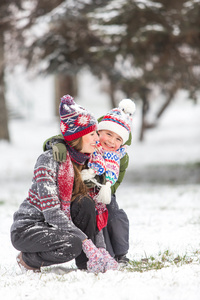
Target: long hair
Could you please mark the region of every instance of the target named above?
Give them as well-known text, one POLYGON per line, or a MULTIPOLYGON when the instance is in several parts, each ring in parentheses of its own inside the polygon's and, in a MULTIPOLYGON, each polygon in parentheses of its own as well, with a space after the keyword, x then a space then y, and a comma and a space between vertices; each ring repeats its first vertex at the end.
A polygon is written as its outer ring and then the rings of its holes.
MULTIPOLYGON (((79 165, 73 161, 72 162, 74 170, 74 181, 72 195, 72 200, 70 201, 74 201, 75 198, 79 197, 79 200, 84 196, 88 194, 88 189, 87 187, 82 180, 80 173, 86 166, 84 165, 79 165)), ((82 137, 79 138, 68 142, 70 146, 77 150, 77 151, 81 151, 83 145, 82 138, 82 137)))
POLYGON ((82 137, 76 139, 74 140, 66 142, 72 147, 78 151, 81 151, 83 146, 83 144, 82 137))

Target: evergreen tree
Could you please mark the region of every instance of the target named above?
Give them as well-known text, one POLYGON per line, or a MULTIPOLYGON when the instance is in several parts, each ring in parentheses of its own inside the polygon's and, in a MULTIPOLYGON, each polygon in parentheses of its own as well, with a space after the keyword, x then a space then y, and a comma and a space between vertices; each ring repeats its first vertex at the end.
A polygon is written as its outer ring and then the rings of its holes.
POLYGON ((42 1, 46 3, 41 14, 42 15, 36 14, 40 9, 41 1, 37 0, 37 4, 34 8, 29 17, 30 22, 29 23, 24 34, 27 39, 27 35, 31 35, 32 41, 28 47, 24 47, 23 51, 24 57, 28 58, 29 65, 33 66, 45 60, 45 66, 44 64, 40 72, 53 73, 62 73, 73 74, 78 72, 83 66, 87 66, 92 54, 91 47, 94 47, 100 44, 100 41, 89 28, 89 20, 88 15, 97 5, 100 6, 105 5, 106 0, 85 1, 81 0, 68 2, 64 0, 57 1, 58 5, 50 10, 48 4, 57 0, 42 1), (40 24, 46 24, 46 28, 33 38, 31 28, 36 25, 39 29, 40 24))
POLYGON ((106 75, 110 84, 110 96, 114 107, 119 99, 118 92, 123 92, 124 96, 133 98, 142 101, 142 121, 140 139, 144 138, 144 130, 152 125, 147 123, 146 115, 151 106, 151 93, 157 87, 165 97, 165 101, 157 112, 157 118, 160 117, 179 89, 186 89, 195 101, 198 90, 200 53, 199 45, 200 29, 199 25, 200 15, 200 2, 193 0, 148 0, 144 1, 132 0, 99 0, 91 1, 79 0, 75 1, 57 0, 23 0, 31 6, 26 25, 19 31, 22 42, 20 48, 21 56, 26 58, 30 67, 38 68, 39 72, 59 74, 64 77, 64 82, 68 81, 67 91, 74 86, 74 77, 84 67, 89 67, 92 73, 99 77, 106 75))
MULTIPOLYGON (((100 66, 103 72, 105 72, 111 84, 111 93, 122 90, 129 97, 134 97, 142 100, 143 105, 142 110, 142 122, 140 139, 143 140, 144 130, 147 126, 145 118, 150 106, 150 93, 157 86, 166 97, 166 101, 157 114, 157 119, 173 98, 176 92, 180 89, 185 89, 189 91, 191 97, 195 98, 198 90, 200 53, 199 43, 200 33, 199 21, 200 17, 200 3, 196 1, 176 0, 171 1, 167 0, 158 0, 142 2, 131 0, 124 1, 111 1, 107 7, 105 15, 102 11, 99 23, 104 30, 98 32, 104 44, 104 48, 102 52, 103 59, 100 66), (109 29, 113 27, 116 29, 114 33, 109 29)), ((115 95, 111 96, 115 99, 115 95)))
MULTIPOLYGON (((90 30, 89 23, 89 19, 88 15, 97 7, 101 7, 108 2, 105 0, 85 1, 83 0, 73 1, 57 0, 41 1, 37 0, 28 18, 28 22, 26 27, 22 29, 24 40, 22 44, 23 53, 22 54, 28 62, 28 67, 35 68, 37 65, 37 71, 40 73, 55 74, 57 79, 56 82, 56 100, 59 101, 58 99, 66 92, 76 95, 76 75, 82 68, 92 64, 93 51, 92 49, 101 44, 100 39, 90 30), (34 38, 32 31, 34 27, 38 28, 45 24, 45 28, 37 33, 34 38), (31 43, 28 46, 26 42, 27 38, 31 39, 31 43)), ((58 108, 58 102, 54 107, 58 108)))

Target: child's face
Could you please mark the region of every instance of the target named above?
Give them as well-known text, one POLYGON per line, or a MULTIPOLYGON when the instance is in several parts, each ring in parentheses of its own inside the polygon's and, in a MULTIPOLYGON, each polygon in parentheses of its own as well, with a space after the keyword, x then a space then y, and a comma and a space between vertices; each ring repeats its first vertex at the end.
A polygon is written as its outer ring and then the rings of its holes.
POLYGON ((99 141, 102 146, 104 150, 109 151, 115 151, 119 149, 123 142, 123 139, 117 134, 112 131, 106 130, 100 130, 98 131, 99 137, 99 141))

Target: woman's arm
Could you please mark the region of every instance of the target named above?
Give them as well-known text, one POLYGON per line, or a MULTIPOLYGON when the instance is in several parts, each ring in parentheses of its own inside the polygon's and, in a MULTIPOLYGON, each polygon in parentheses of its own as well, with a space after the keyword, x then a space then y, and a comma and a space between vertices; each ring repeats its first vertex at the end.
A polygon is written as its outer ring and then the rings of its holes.
POLYGON ((75 225, 61 209, 59 194, 57 179, 57 175, 58 169, 60 164, 53 159, 52 151, 47 151, 39 157, 35 167, 34 174, 34 178, 36 186, 33 192, 35 196, 40 202, 41 209, 44 216, 46 222, 51 225, 59 228, 64 231, 67 231, 75 235, 80 237, 81 241, 88 237, 78 228, 75 225))

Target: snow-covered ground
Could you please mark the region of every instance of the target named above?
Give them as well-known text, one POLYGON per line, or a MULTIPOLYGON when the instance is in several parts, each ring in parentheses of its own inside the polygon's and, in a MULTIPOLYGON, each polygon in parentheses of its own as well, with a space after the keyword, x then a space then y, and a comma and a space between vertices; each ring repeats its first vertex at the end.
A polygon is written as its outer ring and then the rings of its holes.
MULTIPOLYGON (((52 117, 47 118, 45 108, 35 117, 10 121, 11 144, 0 142, 0 229, 0 252, 1 256, 0 265, 0 295, 1 299, 53 300, 58 299, 81 299, 150 300, 198 300, 200 293, 200 105, 195 106, 188 100, 179 100, 170 106, 161 120, 158 128, 147 132, 146 139, 142 144, 137 141, 139 121, 139 110, 137 110, 134 123, 133 144, 129 149, 130 165, 124 181, 117 192, 118 204, 127 212, 130 222, 130 249, 128 255, 130 259, 140 262, 146 259, 158 262, 165 254, 169 259, 164 268, 142 272, 126 270, 112 271, 96 275, 80 271, 65 272, 66 269, 76 267, 73 261, 63 265, 46 268, 39 274, 29 273, 23 275, 16 262, 16 256, 18 252, 11 246, 9 233, 13 214, 21 202, 26 196, 31 181, 35 160, 42 150, 43 140, 59 132, 58 122, 52 117), (182 263, 177 264, 173 263, 179 258, 182 258, 182 263)), ((95 81, 90 86, 90 90, 81 92, 79 97, 82 104, 89 108, 98 116, 107 111, 106 96, 100 91, 95 91, 95 81)))

